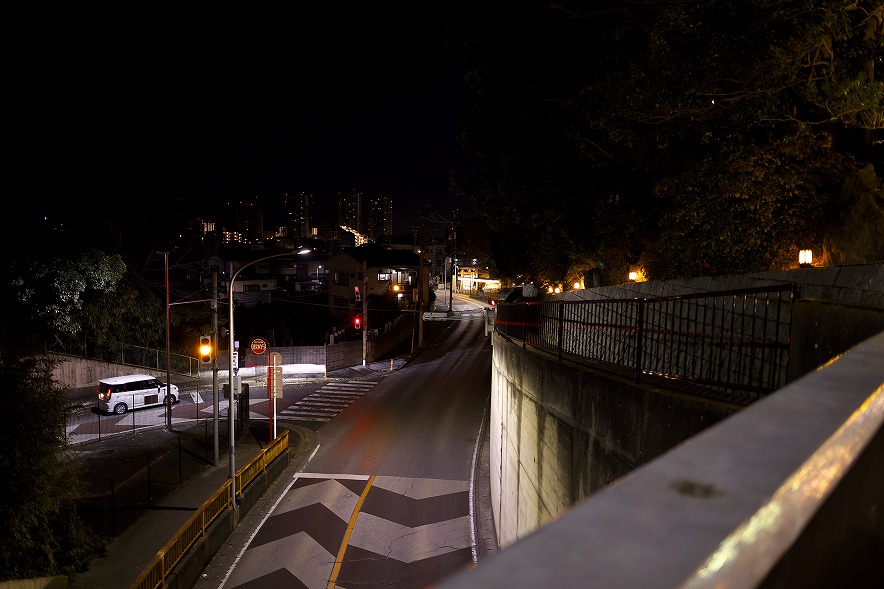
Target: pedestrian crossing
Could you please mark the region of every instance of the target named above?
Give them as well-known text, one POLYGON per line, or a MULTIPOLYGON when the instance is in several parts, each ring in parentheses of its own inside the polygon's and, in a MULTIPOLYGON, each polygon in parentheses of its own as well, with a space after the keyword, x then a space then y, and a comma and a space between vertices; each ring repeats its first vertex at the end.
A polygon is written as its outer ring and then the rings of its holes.
POLYGON ((375 386, 380 381, 360 380, 349 380, 351 381, 330 382, 278 413, 278 417, 296 420, 315 422, 327 422, 336 416, 347 407, 375 386))

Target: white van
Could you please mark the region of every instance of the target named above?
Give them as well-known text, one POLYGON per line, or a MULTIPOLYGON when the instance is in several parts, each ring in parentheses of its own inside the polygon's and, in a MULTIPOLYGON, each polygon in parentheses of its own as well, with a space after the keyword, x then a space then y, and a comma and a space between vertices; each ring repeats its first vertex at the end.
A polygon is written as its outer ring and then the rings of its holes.
MULTIPOLYGON (((124 414, 130 409, 136 409, 151 406, 162 405, 167 402, 166 385, 154 376, 139 374, 106 378, 99 381, 97 389, 99 410, 120 414, 124 414)), ((170 404, 178 403, 178 385, 171 384, 169 398, 170 404)))

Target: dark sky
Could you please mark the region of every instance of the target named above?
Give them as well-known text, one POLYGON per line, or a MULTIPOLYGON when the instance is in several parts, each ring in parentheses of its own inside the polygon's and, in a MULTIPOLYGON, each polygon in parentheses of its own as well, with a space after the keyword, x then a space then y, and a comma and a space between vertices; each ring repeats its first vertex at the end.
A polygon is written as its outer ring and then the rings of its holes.
POLYGON ((336 195, 339 190, 358 189, 368 195, 387 194, 393 197, 395 232, 405 232, 417 221, 412 207, 429 203, 446 218, 457 207, 465 217, 473 214, 471 201, 451 196, 447 184, 452 169, 468 169, 471 158, 455 143, 467 95, 459 65, 430 36, 431 26, 420 2, 382 2, 318 7, 287 6, 276 11, 139 13, 59 13, 39 22, 23 18, 19 37, 25 40, 11 71, 14 105, 9 120, 22 133, 13 140, 32 175, 97 186, 104 198, 120 198, 137 207, 156 194, 182 198, 196 207, 257 194, 271 214, 283 192, 311 192, 329 213, 336 210, 336 195))

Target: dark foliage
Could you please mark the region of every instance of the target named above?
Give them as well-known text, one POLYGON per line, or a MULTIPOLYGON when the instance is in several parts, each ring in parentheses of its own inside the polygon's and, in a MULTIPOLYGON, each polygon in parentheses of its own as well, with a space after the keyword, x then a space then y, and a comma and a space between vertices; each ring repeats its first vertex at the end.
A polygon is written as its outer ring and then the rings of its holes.
POLYGON ((628 265, 642 263, 654 278, 701 275, 707 261, 725 272, 781 266, 797 242, 820 245, 819 236, 832 221, 833 205, 846 175, 875 158, 874 137, 880 145, 884 118, 882 83, 870 78, 884 42, 884 10, 879 3, 805 2, 628 2, 610 1, 438 3, 436 7, 441 42, 462 59, 474 106, 464 119, 461 143, 478 157, 474 174, 452 178, 452 189, 475 199, 477 209, 487 220, 496 262, 502 273, 548 283, 565 281, 596 267, 615 282, 622 281, 628 265), (775 222, 779 225, 759 236, 756 224, 775 222), (802 223, 781 222, 801 217, 802 223))
POLYGON ((65 414, 66 400, 63 390, 50 378, 52 366, 48 360, 37 357, 18 357, 3 351, 0 355, 0 380, 5 388, 0 400, 0 434, 4 450, 0 455, 0 468, 5 474, 0 480, 0 524, 3 530, 0 540, 0 580, 7 580, 59 575, 73 576, 88 567, 89 561, 102 553, 106 546, 84 524, 74 508, 80 483, 77 465, 65 452, 65 414))

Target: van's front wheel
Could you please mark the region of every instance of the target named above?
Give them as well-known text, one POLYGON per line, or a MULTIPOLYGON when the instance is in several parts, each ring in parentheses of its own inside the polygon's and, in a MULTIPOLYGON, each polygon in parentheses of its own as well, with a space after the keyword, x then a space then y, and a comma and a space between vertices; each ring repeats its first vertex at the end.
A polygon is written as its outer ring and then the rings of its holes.
POLYGON ((117 403, 119 404, 115 405, 113 410, 115 414, 121 415, 126 413, 127 409, 127 405, 124 403, 117 403))
POLYGON ((177 403, 177 401, 174 395, 170 395, 172 396, 166 396, 164 399, 163 403, 166 405, 171 406, 177 403))

